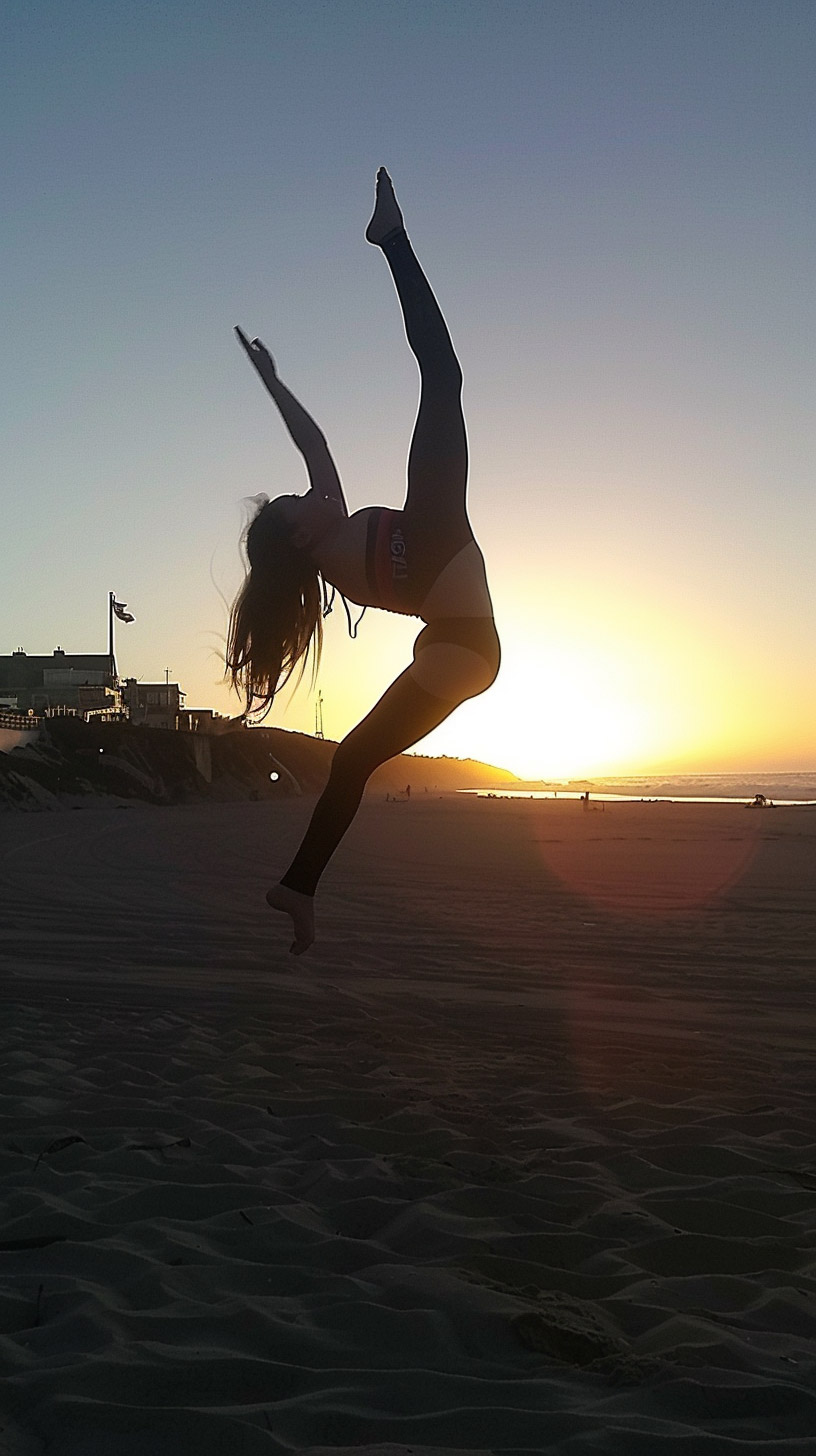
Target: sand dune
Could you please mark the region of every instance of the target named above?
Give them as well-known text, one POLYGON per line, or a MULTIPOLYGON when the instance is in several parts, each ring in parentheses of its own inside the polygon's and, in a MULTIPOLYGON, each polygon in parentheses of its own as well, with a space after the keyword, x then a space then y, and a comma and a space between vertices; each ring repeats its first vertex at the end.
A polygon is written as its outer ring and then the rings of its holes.
POLYGON ((261 897, 299 837, 305 801, 4 816, 0 910, 3 1225, 0 1234, 1 1451, 64 1456, 370 1452, 383 1456, 542 1452, 586 1456, 806 1453, 816 1433, 816 1145, 814 1106, 816 813, 647 803, 583 814, 578 803, 428 799, 395 804, 369 799, 325 879, 320 942, 308 958, 293 960, 261 897))

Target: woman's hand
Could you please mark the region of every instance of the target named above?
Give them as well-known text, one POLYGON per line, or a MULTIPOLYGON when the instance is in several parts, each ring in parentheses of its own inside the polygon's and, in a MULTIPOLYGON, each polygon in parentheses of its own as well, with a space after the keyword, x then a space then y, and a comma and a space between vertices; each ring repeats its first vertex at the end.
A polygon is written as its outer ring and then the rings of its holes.
POLYGON ((277 380, 277 375, 275 363, 269 352, 260 340, 256 338, 250 341, 239 326, 236 326, 234 331, 241 345, 258 372, 265 384, 270 385, 271 381, 277 380))

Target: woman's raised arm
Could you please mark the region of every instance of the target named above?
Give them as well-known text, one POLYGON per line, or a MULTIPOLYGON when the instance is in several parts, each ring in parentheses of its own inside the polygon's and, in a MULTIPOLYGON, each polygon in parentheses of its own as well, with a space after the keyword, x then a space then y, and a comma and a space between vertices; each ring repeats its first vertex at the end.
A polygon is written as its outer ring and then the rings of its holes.
POLYGON ((250 340, 237 325, 234 332, 279 410, 294 443, 304 457, 312 489, 325 498, 336 501, 348 516, 348 510, 339 476, 324 435, 313 419, 278 377, 275 364, 269 352, 259 339, 250 340))

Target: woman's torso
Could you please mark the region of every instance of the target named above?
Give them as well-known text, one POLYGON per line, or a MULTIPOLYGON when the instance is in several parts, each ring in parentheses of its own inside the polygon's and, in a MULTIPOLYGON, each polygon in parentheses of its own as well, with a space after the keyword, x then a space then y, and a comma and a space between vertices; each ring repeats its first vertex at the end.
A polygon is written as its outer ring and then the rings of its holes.
POLYGON ((447 526, 428 526, 407 512, 380 507, 365 507, 346 519, 323 549, 318 564, 327 580, 352 602, 418 617, 428 623, 441 618, 492 617, 493 613, 483 557, 465 516, 447 526))

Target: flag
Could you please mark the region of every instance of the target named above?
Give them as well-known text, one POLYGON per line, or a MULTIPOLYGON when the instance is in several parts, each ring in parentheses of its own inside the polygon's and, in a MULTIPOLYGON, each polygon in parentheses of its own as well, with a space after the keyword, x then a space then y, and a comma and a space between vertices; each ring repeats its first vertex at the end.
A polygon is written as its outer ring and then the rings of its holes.
POLYGON ((126 604, 118 602, 112 597, 112 610, 118 619, 126 623, 134 621, 134 617, 126 609, 126 604))

